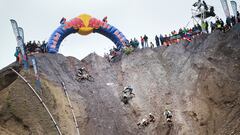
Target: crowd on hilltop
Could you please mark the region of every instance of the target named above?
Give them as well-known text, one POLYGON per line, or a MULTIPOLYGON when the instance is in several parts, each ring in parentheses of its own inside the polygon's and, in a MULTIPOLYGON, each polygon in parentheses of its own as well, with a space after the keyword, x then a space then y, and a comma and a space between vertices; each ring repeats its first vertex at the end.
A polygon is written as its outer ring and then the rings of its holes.
POLYGON ((46 41, 42 41, 42 43, 39 41, 35 42, 37 41, 30 41, 25 44, 26 54, 40 53, 44 53, 47 52, 47 45, 46 41))
MULTIPOLYGON (((183 40, 185 40, 189 42, 191 42, 194 37, 203 33, 210 33, 216 30, 219 30, 223 32, 227 32, 229 30, 236 24, 240 22, 240 16, 238 11, 237 13, 237 17, 233 16, 232 17, 228 17, 225 22, 221 19, 217 17, 216 18, 215 22, 210 21, 210 23, 206 21, 201 22, 201 24, 197 23, 191 28, 180 28, 178 31, 174 30, 169 34, 165 34, 164 37, 161 33, 158 37, 158 35, 155 36, 155 46, 153 42, 149 41, 149 39, 147 35, 142 36, 141 35, 139 40, 137 40, 137 38, 130 39, 129 44, 128 44, 124 47, 123 52, 128 55, 129 54, 133 51, 138 48, 143 48, 141 49, 147 48, 151 48, 163 46, 167 46, 178 43, 183 40), (141 44, 141 47, 138 45, 141 44)), ((106 54, 105 55, 109 60, 110 61, 114 61, 115 57, 120 55, 121 53, 117 48, 113 47, 113 49, 110 49, 110 55, 106 54)))
MULTIPOLYGON (((26 53, 26 55, 31 55, 37 53, 46 53, 47 51, 47 44, 44 40, 42 43, 39 41, 38 42, 34 41, 30 41, 26 43, 25 42, 23 48, 26 53)), ((18 45, 18 47, 16 47, 16 52, 15 50, 14 56, 16 57, 16 61, 19 63, 22 63, 22 58, 23 60, 21 53, 21 49, 18 45)))

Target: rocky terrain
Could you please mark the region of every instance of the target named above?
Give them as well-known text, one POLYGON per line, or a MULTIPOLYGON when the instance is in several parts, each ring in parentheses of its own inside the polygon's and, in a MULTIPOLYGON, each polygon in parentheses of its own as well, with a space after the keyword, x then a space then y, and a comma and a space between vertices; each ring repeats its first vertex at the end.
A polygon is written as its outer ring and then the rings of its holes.
MULTIPOLYGON (((209 35, 202 35, 195 37, 190 44, 185 42, 167 47, 141 49, 135 51, 129 55, 124 55, 121 61, 114 63, 110 63, 104 58, 93 53, 80 61, 73 57, 66 57, 60 54, 37 54, 36 56, 40 72, 41 86, 41 90, 37 91, 52 113, 61 130, 64 135, 77 135, 76 130, 72 116, 72 114, 62 87, 61 82, 65 82, 66 86, 80 129, 81 135, 240 135, 240 25, 236 25, 233 29, 225 33, 217 31, 209 35), (86 81, 80 82, 76 81, 76 72, 79 67, 85 67, 94 78, 94 82, 86 81), (127 105, 123 104, 120 99, 124 87, 129 85, 133 87, 135 95, 127 105), (150 113, 155 116, 156 121, 143 128, 138 128, 137 123, 150 113), (164 109, 170 109, 173 113, 173 125, 169 127, 163 115, 164 109)), ((24 82, 8 68, 10 66, 16 68, 34 87, 34 73, 32 68, 28 71, 21 70, 13 64, 0 70, 0 135, 53 135, 58 134, 56 129, 48 114, 34 94, 24 82)))

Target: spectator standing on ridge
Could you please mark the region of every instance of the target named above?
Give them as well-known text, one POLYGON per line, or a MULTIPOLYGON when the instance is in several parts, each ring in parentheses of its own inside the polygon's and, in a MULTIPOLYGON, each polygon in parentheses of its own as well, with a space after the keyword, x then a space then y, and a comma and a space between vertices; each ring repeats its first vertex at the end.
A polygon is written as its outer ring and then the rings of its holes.
POLYGON ((158 36, 156 34, 155 39, 157 48, 158 46, 159 48, 160 44, 158 36))
POLYGON ((182 37, 184 36, 183 30, 184 29, 180 28, 178 34, 181 38, 182 37))
POLYGON ((131 46, 133 44, 133 40, 131 38, 129 43, 130 43, 131 46))
POLYGON ((144 47, 144 39, 141 35, 140 39, 142 47, 143 49, 144 47))
POLYGON ((224 23, 222 19, 220 19, 221 28, 224 28, 224 23))
POLYGON ((195 24, 192 29, 192 30, 194 34, 197 33, 197 29, 198 29, 196 24, 195 24))
POLYGON ((205 22, 206 26, 206 32, 209 33, 209 25, 207 21, 205 22))
POLYGON ((162 34, 160 34, 160 39, 161 45, 164 45, 164 38, 162 34))
POLYGON ((240 20, 240 15, 238 10, 237 12, 237 21, 239 24, 240 20))
POLYGON ((139 45, 139 41, 135 38, 134 37, 133 44, 134 49, 138 48, 139 45))
POLYGON ((154 48, 154 45, 151 41, 150 43, 150 47, 153 48, 154 48))
POLYGON ((215 25, 212 21, 210 24, 211 30, 212 33, 215 29, 215 25))
POLYGON ((149 47, 148 44, 148 38, 145 34, 143 38, 144 38, 144 41, 145 47, 149 47))
POLYGON ((233 27, 236 23, 236 21, 235 16, 232 16, 231 19, 232 25, 233 27))
POLYGON ((38 47, 42 46, 41 45, 40 41, 38 41, 37 44, 38 47))
POLYGON ((200 34, 202 31, 202 27, 198 24, 197 23, 197 28, 199 31, 200 34))
POLYGON ((41 47, 40 46, 42 53, 48 52, 47 51, 46 46, 47 48, 47 43, 44 41, 43 40, 41 47))
POLYGON ((30 45, 28 49, 26 50, 28 50, 30 54, 34 52, 35 52, 36 48, 38 48, 37 43, 36 44, 35 39, 30 45))
POLYGON ((169 39, 166 33, 164 37, 164 43, 163 41, 164 45, 169 46, 169 39))
POLYGON ((206 33, 206 24, 203 20, 202 24, 201 29, 202 27, 202 32, 205 33, 206 33))
POLYGON ((187 35, 188 31, 188 29, 184 27, 183 30, 183 34, 186 35, 187 35))
POLYGON ((232 18, 228 17, 226 19, 226 24, 230 29, 231 27, 231 19, 232 18))
POLYGON ((222 30, 222 24, 219 19, 217 19, 215 25, 216 25, 216 29, 221 30, 222 30))

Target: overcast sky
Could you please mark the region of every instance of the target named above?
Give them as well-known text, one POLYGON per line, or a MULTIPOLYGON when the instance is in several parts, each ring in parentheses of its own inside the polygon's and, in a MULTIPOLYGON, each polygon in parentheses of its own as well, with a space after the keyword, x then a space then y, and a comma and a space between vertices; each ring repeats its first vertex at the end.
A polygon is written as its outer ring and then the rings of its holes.
MULTIPOLYGON (((150 41, 154 41, 154 35, 167 34, 176 28, 176 30, 187 25, 191 18, 191 11, 192 5, 196 0, 37 0, 0 0, 0 15, 1 19, 0 24, 1 28, 0 33, 1 42, 0 43, 1 48, 0 59, 0 69, 11 63, 15 60, 14 54, 16 45, 16 41, 13 32, 9 19, 15 19, 18 23, 18 25, 24 29, 25 35, 25 42, 34 40, 39 41, 48 40, 53 31, 59 26, 59 22, 62 17, 69 19, 73 18, 83 13, 87 13, 96 18, 101 19, 105 16, 108 16, 108 23, 119 29, 129 39, 135 37, 139 39, 140 36, 145 34, 149 36, 150 41)), ((65 38, 61 45, 59 53, 61 53, 67 56, 73 56, 79 59, 83 58, 91 52, 95 52, 100 55, 109 50, 114 45, 110 40, 99 34, 91 34, 86 36, 82 36, 78 34, 73 34, 65 38)), ((205 0, 207 4, 215 6, 215 12, 219 17, 224 18, 224 14, 221 5, 220 0, 205 0)))

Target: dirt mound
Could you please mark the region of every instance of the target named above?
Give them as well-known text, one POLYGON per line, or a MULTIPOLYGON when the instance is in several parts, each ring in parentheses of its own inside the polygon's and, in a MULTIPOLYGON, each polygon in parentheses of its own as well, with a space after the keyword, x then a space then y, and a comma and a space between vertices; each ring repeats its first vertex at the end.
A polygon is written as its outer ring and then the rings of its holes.
MULTIPOLYGON (((183 42, 179 44, 160 48, 137 50, 127 56, 123 56, 122 61, 115 63, 110 63, 103 58, 95 54, 91 54, 82 60, 78 60, 72 57, 65 57, 60 54, 40 54, 36 55, 39 67, 42 89, 38 92, 49 108, 64 134, 69 135, 77 134, 72 117, 71 111, 62 87, 61 82, 65 82, 77 119, 80 129, 81 134, 88 135, 172 135, 180 134, 195 135, 209 134, 213 135, 240 134, 240 92, 240 35, 240 26, 236 24, 235 28, 225 33, 218 31, 210 35, 202 35, 195 38, 191 44, 183 42), (134 90, 135 96, 127 106, 120 101, 121 91, 128 85, 132 86, 134 90), (76 72, 79 67, 86 67, 89 72, 94 78, 94 82, 85 81, 81 82, 76 81, 76 72), (144 128, 138 128, 137 123, 151 112, 157 120, 144 128), (173 113, 173 126, 169 127, 166 123, 163 113, 165 109, 170 109, 173 113)), ((1 75, 0 108, 0 134, 6 135, 29 134, 57 134, 55 127, 41 104, 23 81, 15 76, 11 79, 6 79, 6 74, 12 73, 8 70, 2 70, 1 75)), ((29 72, 21 71, 20 73, 28 79, 34 87, 34 76, 32 68, 29 72)))

